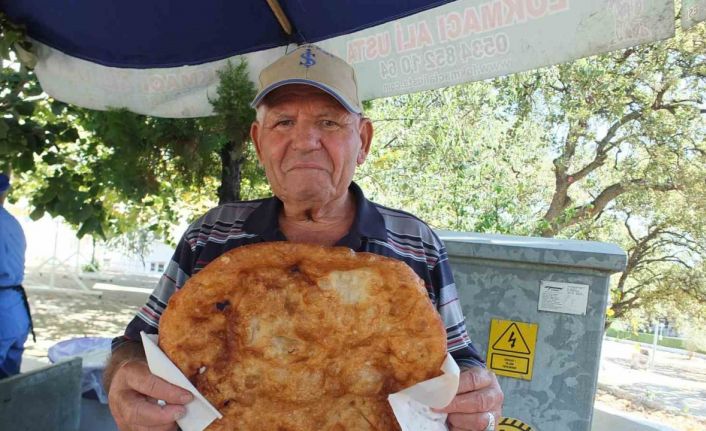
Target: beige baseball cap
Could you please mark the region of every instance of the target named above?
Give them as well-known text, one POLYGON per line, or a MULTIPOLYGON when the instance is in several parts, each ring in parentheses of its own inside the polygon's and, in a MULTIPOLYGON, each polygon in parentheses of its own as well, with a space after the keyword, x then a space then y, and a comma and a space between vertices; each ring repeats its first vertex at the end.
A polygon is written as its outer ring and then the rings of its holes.
POLYGON ((355 113, 362 113, 362 107, 358 97, 357 84, 354 69, 342 59, 333 55, 313 44, 300 45, 293 51, 280 58, 261 71, 259 78, 258 92, 251 104, 253 108, 257 107, 264 97, 276 88, 291 84, 301 84, 314 86, 330 94, 349 111, 355 113))

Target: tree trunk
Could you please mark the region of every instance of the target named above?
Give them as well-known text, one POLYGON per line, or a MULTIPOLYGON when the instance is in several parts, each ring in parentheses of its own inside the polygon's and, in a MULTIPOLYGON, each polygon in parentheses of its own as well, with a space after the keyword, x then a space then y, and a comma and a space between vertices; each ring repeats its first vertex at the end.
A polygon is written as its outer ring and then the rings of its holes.
POLYGON ((241 181, 241 169, 243 161, 243 142, 236 142, 230 141, 221 149, 220 154, 222 165, 221 184, 218 190, 219 205, 240 201, 241 181))

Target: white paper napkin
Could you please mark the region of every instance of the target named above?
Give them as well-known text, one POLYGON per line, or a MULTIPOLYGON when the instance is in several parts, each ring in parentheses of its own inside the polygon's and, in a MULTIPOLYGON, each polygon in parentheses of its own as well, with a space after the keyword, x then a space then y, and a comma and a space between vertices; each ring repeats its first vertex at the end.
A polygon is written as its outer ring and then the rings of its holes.
POLYGON ((213 420, 223 417, 198 391, 158 346, 158 336, 141 332, 142 340, 144 347, 149 368, 152 373, 171 383, 190 391, 194 396, 194 400, 186 405, 186 415, 177 421, 183 431, 201 431, 207 427, 213 420))
MULTIPOLYGON (((389 395, 388 400, 403 431, 447 431, 446 422, 446 414, 432 412, 431 408, 442 408, 449 404, 457 392, 460 370, 449 353, 442 366, 443 374, 438 377, 422 382, 397 393, 389 395)), ((186 415, 177 421, 183 431, 201 431, 217 418, 222 418, 221 414, 207 401, 162 351, 158 346, 158 335, 141 333, 149 368, 152 373, 171 383, 188 390, 194 395, 194 400, 186 405, 186 415)))
POLYGON ((403 431, 447 431, 446 420, 447 414, 433 412, 431 408, 442 408, 449 404, 456 394, 458 389, 460 369, 449 353, 442 366, 443 374, 435 378, 421 382, 402 391, 389 395, 388 400, 403 431))

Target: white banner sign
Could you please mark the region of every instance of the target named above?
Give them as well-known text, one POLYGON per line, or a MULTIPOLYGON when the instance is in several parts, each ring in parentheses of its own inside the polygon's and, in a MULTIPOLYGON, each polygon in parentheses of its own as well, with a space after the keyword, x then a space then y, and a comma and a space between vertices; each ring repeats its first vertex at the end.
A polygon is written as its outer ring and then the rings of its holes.
MULTIPOLYGON (((357 72, 361 99, 366 100, 448 86, 528 70, 669 37, 674 33, 674 13, 672 0, 463 0, 449 3, 408 17, 354 33, 317 43, 353 64, 357 72)), ((213 98, 218 84, 216 71, 223 67, 225 60, 193 66, 162 69, 121 69, 102 66, 69 56, 40 44, 39 61, 36 70, 44 89, 55 98, 89 108, 100 109, 124 107, 138 113, 169 117, 192 117, 209 115, 213 112, 208 98, 213 98)), ((253 81, 260 70, 286 51, 283 47, 246 55, 253 81)), ((692 0, 691 3, 702 6, 706 0, 692 0)))
POLYGON ((355 65, 364 100, 475 81, 560 63, 591 55, 670 37, 674 34, 673 2, 666 0, 493 0, 489 1, 468 0, 454 2, 401 20, 321 43, 322 47, 335 53, 355 65))

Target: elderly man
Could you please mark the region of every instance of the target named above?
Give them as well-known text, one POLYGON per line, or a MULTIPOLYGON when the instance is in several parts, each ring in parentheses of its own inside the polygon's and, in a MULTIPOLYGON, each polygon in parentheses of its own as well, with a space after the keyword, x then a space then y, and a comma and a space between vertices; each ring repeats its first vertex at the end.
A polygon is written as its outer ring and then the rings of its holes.
POLYGON ((169 298, 190 277, 227 250, 251 243, 283 240, 349 247, 354 250, 376 253, 404 261, 423 279, 447 328, 449 351, 463 369, 457 396, 446 409, 451 430, 492 430, 501 410, 503 396, 495 376, 484 368, 482 360, 468 338, 444 246, 427 225, 409 214, 380 206, 366 199, 361 190, 352 180, 356 167, 366 161, 374 132, 371 121, 363 116, 353 69, 342 60, 312 45, 298 47, 266 68, 260 75, 260 90, 253 103, 258 115, 251 127, 251 136, 275 196, 267 199, 223 205, 210 211, 191 225, 180 242, 173 258, 155 291, 126 330, 125 336, 115 340, 113 354, 105 373, 111 411, 122 430, 175 430, 174 421, 186 412, 183 405, 192 399, 189 393, 150 374, 139 342, 139 331, 157 333, 160 318, 169 298), (154 400, 164 400, 167 405, 159 406, 154 400))
POLYGON ((3 206, 6 197, 10 187, 9 177, 4 173, 0 173, 0 379, 19 373, 24 345, 31 328, 31 321, 27 299, 22 284, 24 273, 24 267, 26 243, 23 231, 19 223, 3 206))

